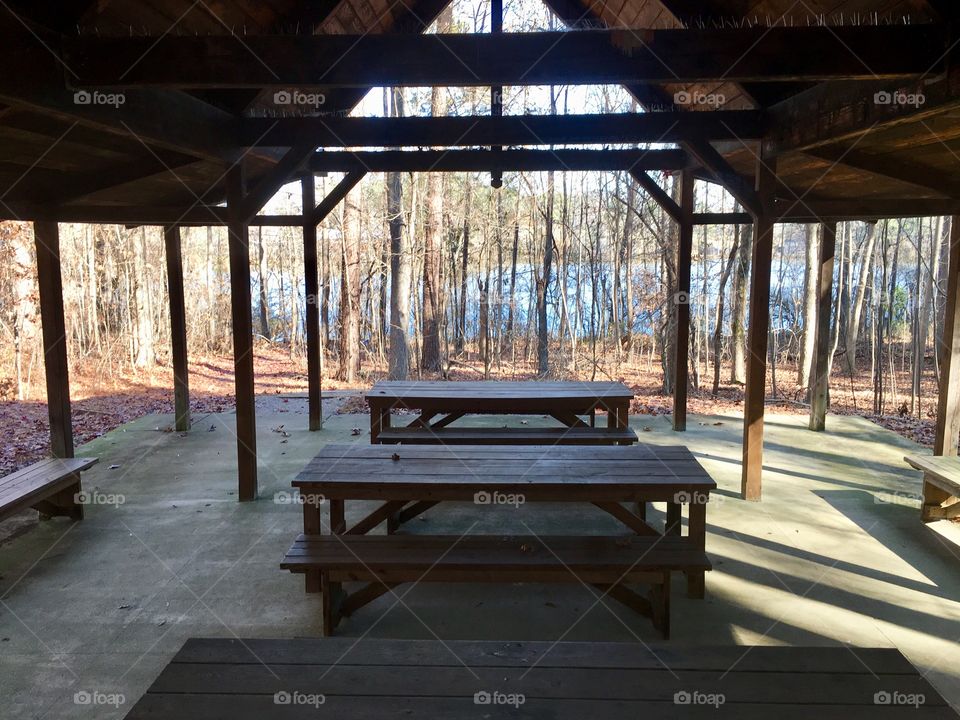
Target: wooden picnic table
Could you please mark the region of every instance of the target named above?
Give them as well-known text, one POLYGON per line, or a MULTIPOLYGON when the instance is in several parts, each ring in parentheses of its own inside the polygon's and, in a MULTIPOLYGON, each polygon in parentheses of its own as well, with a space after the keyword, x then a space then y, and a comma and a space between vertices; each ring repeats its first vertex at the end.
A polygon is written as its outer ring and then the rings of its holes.
POLYGON ((615 382, 529 381, 514 382, 492 381, 450 382, 444 381, 379 381, 366 395, 371 417, 371 443, 529 444, 632 444, 638 439, 629 428, 629 406, 634 394, 623 383, 615 382), (556 428, 449 428, 451 424, 468 414, 525 415, 551 416, 561 424, 556 428), (392 427, 392 412, 398 409, 419 411, 418 416, 404 427, 392 427), (597 410, 608 413, 606 428, 596 428, 595 417, 597 410))
POLYGON ((844 647, 666 647, 624 643, 460 641, 331 638, 321 639, 189 639, 127 716, 127 720, 212 720, 258 718, 293 720, 335 717, 341 720, 397 719, 450 720, 514 718, 564 720, 599 718, 614 720, 696 720, 808 720, 813 717, 859 720, 958 720, 946 701, 898 650, 844 647))
MULTIPOLYGON (((643 445, 628 447, 458 446, 424 445, 398 447, 350 444, 325 446, 295 479, 303 509, 304 532, 289 553, 282 567, 306 574, 308 592, 318 592, 326 585, 324 616, 331 631, 337 620, 336 608, 329 605, 340 592, 340 585, 330 577, 324 583, 321 567, 358 579, 373 567, 381 568, 361 596, 347 603, 351 611, 389 590, 388 584, 400 582, 415 569, 404 559, 415 558, 439 580, 469 580, 480 574, 485 579, 518 582, 529 569, 528 582, 571 580, 569 564, 580 561, 583 572, 598 569, 587 581, 613 589, 611 596, 648 615, 646 606, 616 586, 632 570, 650 571, 642 580, 669 587, 669 571, 682 569, 687 575, 689 596, 704 597, 706 506, 716 484, 686 447, 643 445), (460 539, 457 552, 443 553, 447 537, 428 547, 429 535, 400 535, 395 542, 323 542, 321 535, 363 536, 386 521, 388 534, 439 503, 448 501, 474 502, 480 514, 486 505, 545 502, 590 504, 619 520, 636 539, 625 544, 622 538, 606 538, 588 548, 594 560, 586 560, 583 545, 596 537, 555 537, 525 544, 513 538, 460 539), (350 527, 346 524, 345 503, 349 500, 380 501, 378 506, 350 527), (667 503, 666 526, 658 528, 646 522, 646 503, 667 503), (682 535, 682 506, 688 506, 687 533, 682 535), (504 573, 492 578, 498 562, 504 573), (324 524, 324 507, 329 508, 329 521, 324 524), (419 543, 420 550, 402 544, 419 543), (445 566, 450 577, 440 577, 445 566)), ((667 617, 653 619, 665 636, 669 631, 669 597, 655 596, 667 617)))

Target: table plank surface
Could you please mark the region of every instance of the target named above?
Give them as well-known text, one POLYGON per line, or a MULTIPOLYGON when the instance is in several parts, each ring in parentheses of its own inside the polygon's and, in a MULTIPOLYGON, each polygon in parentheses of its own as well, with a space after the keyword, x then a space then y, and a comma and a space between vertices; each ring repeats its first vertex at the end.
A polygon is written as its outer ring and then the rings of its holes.
POLYGON ((356 498, 393 496, 415 498, 427 489, 436 500, 445 492, 461 497, 466 490, 485 489, 523 492, 533 501, 537 491, 598 493, 602 491, 642 492, 656 489, 672 491, 708 492, 716 488, 715 482, 686 447, 643 445, 622 447, 518 446, 404 446, 331 444, 323 447, 294 480, 293 485, 302 489, 356 498))
POLYGON ((605 399, 632 399, 634 394, 627 386, 620 382, 594 381, 587 382, 571 381, 456 381, 378 381, 367 394, 368 398, 416 400, 459 400, 468 401, 477 399, 500 398, 536 401, 543 398, 588 400, 605 399))
POLYGON ((906 456, 904 460, 916 469, 937 480, 937 484, 947 490, 954 490, 960 487, 960 458, 953 456, 906 456))
POLYGON ((282 640, 190 639, 127 716, 128 720, 179 718, 317 718, 318 711, 341 720, 368 718, 612 718, 778 718, 887 718, 954 719, 959 717, 898 650, 837 647, 653 647, 635 643, 604 643, 400 640, 331 638, 282 640), (912 704, 876 704, 885 693, 923 701, 912 704), (481 701, 496 693, 515 698, 515 704, 481 701))

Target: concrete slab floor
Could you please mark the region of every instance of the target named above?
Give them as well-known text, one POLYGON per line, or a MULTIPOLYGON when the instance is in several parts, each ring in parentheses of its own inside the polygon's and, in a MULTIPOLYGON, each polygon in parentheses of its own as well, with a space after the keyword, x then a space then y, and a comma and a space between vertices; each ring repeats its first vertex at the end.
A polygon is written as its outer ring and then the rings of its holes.
MULTIPOLYGON (((291 480, 323 442, 367 442, 368 417, 329 414, 323 432, 307 433, 304 399, 271 397, 257 400, 261 499, 253 504, 236 502, 234 415, 197 417, 190 434, 168 432, 170 417, 147 416, 85 446, 79 454, 100 457, 100 464, 84 475, 84 486, 100 504, 89 505, 80 524, 60 519, 23 526, 0 546, 0 693, 3 718, 122 718, 188 637, 290 637, 319 635, 320 597, 305 595, 302 578, 281 571, 277 563, 301 527, 300 507, 285 501, 291 480)), ((692 416, 686 434, 672 433, 668 418, 639 416, 631 421, 645 443, 689 445, 721 487, 708 511, 708 549, 716 568, 707 578, 707 600, 687 600, 682 583, 674 583, 672 645, 767 644, 899 647, 957 709, 960 702, 960 526, 943 522, 925 527, 919 520, 920 477, 901 461, 917 446, 860 418, 830 417, 827 434, 811 434, 800 416, 768 416, 763 503, 738 500, 741 420, 733 416, 692 416)), ((340 625, 346 636, 469 639, 610 640, 662 643, 648 621, 578 585, 550 586, 422 585, 380 598, 340 625)), ((409 531, 461 533, 476 522, 473 532, 556 533, 621 533, 614 520, 590 507, 550 505, 479 509, 467 504, 438 507, 410 525, 409 531)), ((467 418, 468 423, 504 424, 504 418, 467 418)), ((347 508, 356 517, 365 508, 347 508)))

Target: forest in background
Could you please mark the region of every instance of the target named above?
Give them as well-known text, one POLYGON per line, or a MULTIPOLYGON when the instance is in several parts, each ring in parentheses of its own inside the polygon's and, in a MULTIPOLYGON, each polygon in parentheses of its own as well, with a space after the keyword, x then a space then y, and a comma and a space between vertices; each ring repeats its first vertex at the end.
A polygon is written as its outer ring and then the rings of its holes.
MULTIPOLYGON (((320 308, 324 387, 363 387, 380 377, 511 378, 540 377, 624 380, 638 393, 635 412, 669 412, 675 303, 691 303, 690 366, 692 412, 735 408, 742 402, 752 226, 697 227, 694 235, 691 296, 679 297, 676 278, 677 227, 626 173, 504 173, 502 189, 492 188, 490 174, 369 174, 320 228, 320 297, 305 296, 301 236, 299 228, 251 228, 250 237, 259 390, 305 389, 305 306, 315 302, 320 308)), ((831 329, 833 410, 874 417, 922 442, 929 442, 930 419, 936 412, 937 342, 942 330, 949 218, 928 218, 839 225, 831 329)), ((103 417, 91 426, 108 429, 134 412, 163 411, 170 407, 169 318, 163 238, 160 228, 63 225, 61 247, 73 394, 76 399, 119 398, 74 418, 103 417)), ((804 412, 817 310, 812 283, 820 239, 816 225, 777 225, 774 243, 767 397, 781 409, 804 412)), ((184 228, 183 251, 194 408, 220 409, 230 403, 232 348, 227 240, 224 228, 184 228)), ((0 232, 0 409, 21 413, 45 399, 33 232, 28 224, 2 223, 0 232)), ((371 115, 474 115, 490 113, 489 89, 384 89, 372 91, 356 112, 371 115)), ((638 111, 621 87, 505 88, 505 114, 638 111)), ((439 31, 488 30, 488 4, 465 0, 444 12, 436 25, 439 31)), ((508 3, 505 24, 511 30, 553 29, 557 22, 538 4, 508 3)), ((721 187, 696 182, 696 212, 732 212, 741 210, 721 187)), ((7 467, 44 445, 43 416, 34 408, 18 420, 41 440, 1 461, 7 467)), ((299 213, 301 192, 295 183, 281 190, 264 213, 299 213)), ((657 173, 652 177, 676 198, 678 178, 657 173)), ((316 178, 318 199, 341 178, 316 178)))
MULTIPOLYGON (((263 346, 290 360, 291 372, 302 374, 305 363, 305 306, 319 303, 326 386, 364 386, 377 377, 507 377, 616 378, 669 393, 677 233, 672 221, 624 175, 610 174, 507 175, 503 189, 493 190, 483 175, 370 176, 321 229, 321 295, 305 297, 300 229, 251 229, 255 327, 263 346)), ((935 219, 840 224, 831 340, 835 394, 850 385, 855 410, 868 415, 897 414, 925 418, 935 411, 936 339, 941 331, 949 220, 935 219)), ((104 381, 168 366, 169 319, 163 241, 159 228, 79 225, 62 227, 62 259, 71 364, 81 375, 104 381)), ((746 306, 752 227, 698 227, 694 239, 690 355, 692 388, 719 397, 743 383, 746 306)), ((820 244, 818 226, 780 225, 775 236, 768 391, 771 398, 802 404, 808 386, 816 308, 809 280, 820 244)), ((28 224, 4 223, 0 248, 0 332, 4 336, 0 390, 6 400, 42 401, 44 393, 32 231, 28 224)), ((227 241, 222 228, 186 228, 183 237, 190 353, 193 360, 230 355, 231 345, 227 241)), ((732 203, 716 187, 698 184, 698 211, 732 210, 732 203)), ((338 178, 322 178, 317 192, 324 193, 338 178)), ((676 179, 664 178, 668 191, 676 179)))

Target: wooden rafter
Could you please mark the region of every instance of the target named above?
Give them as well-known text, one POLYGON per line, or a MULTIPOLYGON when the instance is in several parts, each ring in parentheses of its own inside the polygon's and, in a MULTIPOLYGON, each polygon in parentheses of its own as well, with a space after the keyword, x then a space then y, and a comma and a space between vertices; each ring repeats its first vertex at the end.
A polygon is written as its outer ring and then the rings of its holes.
POLYGON ((603 30, 489 34, 388 34, 289 36, 245 36, 243 44, 228 36, 182 36, 106 38, 64 37, 61 42, 66 63, 77 74, 76 85, 103 88, 155 86, 181 88, 350 87, 456 85, 460 86, 570 84, 803 81, 901 79, 937 72, 948 44, 946 32, 936 25, 845 27, 796 27, 660 30, 603 30), (803 53, 789 51, 803 46, 803 53))
POLYGON ((551 150, 451 150, 332 152, 315 153, 306 166, 314 172, 402 172, 563 171, 681 170, 690 164, 686 153, 680 150, 585 150, 555 149, 551 150))
POLYGON ((308 140, 321 147, 365 147, 381 145, 385 147, 455 147, 459 146, 596 144, 617 143, 673 143, 687 139, 715 140, 759 139, 765 130, 763 113, 730 111, 694 113, 676 112, 556 115, 425 117, 405 117, 395 118, 359 117, 253 118, 242 121, 241 140, 245 145, 288 147, 308 140))
POLYGON ((898 157, 891 156, 885 157, 876 155, 858 150, 833 146, 810 149, 804 153, 814 157, 875 175, 905 183, 933 192, 942 197, 960 199, 960 179, 953 174, 942 172, 934 168, 924 167, 898 157))

